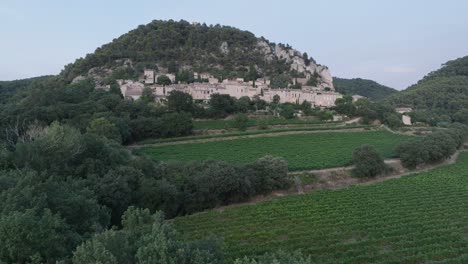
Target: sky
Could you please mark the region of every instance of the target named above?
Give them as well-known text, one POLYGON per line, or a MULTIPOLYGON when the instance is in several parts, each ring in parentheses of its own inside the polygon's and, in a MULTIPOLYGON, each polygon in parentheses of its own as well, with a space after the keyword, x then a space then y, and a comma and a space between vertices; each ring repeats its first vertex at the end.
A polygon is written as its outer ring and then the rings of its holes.
POLYGON ((182 0, 149 1, 91 0, 70 1, 56 0, 0 0, 0 80, 11 80, 50 74, 57 74, 68 64, 140 25, 156 20, 181 20, 233 26, 248 31, 277 43, 286 43, 302 52, 306 52, 319 63, 328 66, 333 76, 348 78, 360 78, 371 79, 388 86, 401 90, 416 82, 429 72, 438 69, 444 62, 468 55, 468 1, 464 0, 326 0, 319 1, 313 0, 229 0, 200 0, 196 1, 182 0))

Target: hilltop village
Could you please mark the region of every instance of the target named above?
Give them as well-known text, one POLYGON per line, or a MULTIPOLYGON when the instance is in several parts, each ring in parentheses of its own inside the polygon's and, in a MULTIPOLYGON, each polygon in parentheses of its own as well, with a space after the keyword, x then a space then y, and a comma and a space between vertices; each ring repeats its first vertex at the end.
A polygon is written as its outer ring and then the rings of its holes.
POLYGON ((275 95, 279 95, 281 103, 295 103, 300 104, 306 100, 316 107, 330 107, 334 106, 336 99, 343 96, 335 91, 333 85, 332 78, 326 68, 319 73, 323 81, 315 87, 305 85, 311 77, 299 78, 294 78, 294 84, 300 84, 301 89, 294 89, 289 87, 281 88, 271 88, 269 78, 258 78, 257 80, 246 82, 243 78, 219 80, 208 73, 201 73, 193 72, 194 79, 200 81, 191 83, 177 83, 175 75, 168 73, 160 73, 153 70, 144 69, 144 74, 138 81, 128 80, 117 80, 124 98, 136 100, 141 96, 145 87, 149 87, 153 92, 157 101, 163 101, 170 92, 176 90, 190 94, 194 100, 201 101, 209 101, 211 94, 226 94, 236 98, 247 96, 251 99, 257 97, 268 102, 272 102, 275 95), (158 78, 162 76, 170 80, 170 84, 158 84, 158 78))

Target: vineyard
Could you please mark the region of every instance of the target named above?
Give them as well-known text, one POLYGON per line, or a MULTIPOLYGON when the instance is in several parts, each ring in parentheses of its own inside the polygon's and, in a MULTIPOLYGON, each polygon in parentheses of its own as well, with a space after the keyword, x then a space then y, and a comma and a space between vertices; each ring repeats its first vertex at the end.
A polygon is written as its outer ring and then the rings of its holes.
MULTIPOLYGON (((337 122, 314 120, 290 119, 270 118, 266 118, 266 124, 270 126, 275 125, 328 125, 339 124, 343 122, 337 122)), ((194 129, 198 130, 203 129, 211 130, 212 129, 230 129, 235 128, 232 120, 206 120, 202 121, 194 121, 194 129)), ((247 123, 247 127, 253 127, 257 125, 257 120, 250 118, 247 123)))
POLYGON ((246 255, 257 255, 268 251, 272 252, 282 249, 288 251, 301 249, 303 253, 310 254, 315 262, 320 263, 468 263, 468 153, 464 152, 456 164, 444 166, 428 172, 365 186, 355 186, 334 191, 319 191, 303 195, 295 195, 253 205, 225 209, 223 212, 214 210, 190 216, 178 218, 174 221, 176 228, 190 238, 201 238, 211 234, 216 234, 224 238, 224 246, 230 259, 246 255))
POLYGON ((147 147, 140 149, 136 153, 150 156, 156 160, 178 160, 182 161, 203 160, 222 160, 237 163, 248 163, 266 155, 271 155, 285 158, 288 162, 290 170, 318 169, 345 166, 350 164, 351 156, 353 149, 361 145, 366 144, 374 145, 383 156, 388 158, 394 156, 394 148, 400 142, 407 139, 408 137, 394 134, 384 131, 376 131, 372 132, 315 133, 305 134, 294 134, 270 137, 248 138, 242 138, 230 140, 167 146, 147 147))

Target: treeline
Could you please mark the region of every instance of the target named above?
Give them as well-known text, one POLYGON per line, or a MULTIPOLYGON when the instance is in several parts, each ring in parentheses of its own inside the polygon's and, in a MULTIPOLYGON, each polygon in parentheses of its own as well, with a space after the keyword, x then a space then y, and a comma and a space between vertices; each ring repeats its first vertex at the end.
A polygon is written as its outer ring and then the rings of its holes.
POLYGON ((373 102, 367 99, 363 98, 358 100, 354 103, 351 96, 343 96, 343 98, 339 98, 336 100, 336 104, 333 109, 338 113, 347 115, 349 117, 361 117, 364 124, 369 124, 377 120, 387 125, 392 128, 397 128, 402 126, 403 124, 401 119, 401 115, 396 112, 393 106, 387 103, 373 102))
POLYGON ((147 138, 180 136, 190 134, 192 129, 191 115, 170 111, 165 107, 156 105, 143 100, 131 101, 123 99, 118 87, 113 86, 109 92, 95 88, 94 82, 87 80, 74 84, 68 84, 58 76, 35 82, 25 92, 0 105, 0 139, 15 144, 19 135, 25 132, 30 124, 37 123, 42 126, 46 126, 55 121, 75 127, 83 134, 88 130, 125 144, 147 138))
POLYGON ((0 260, 8 263, 45 262, 49 263, 70 258, 73 250, 84 241, 112 226, 120 227, 120 218, 130 206, 149 208, 152 213, 162 209, 168 217, 192 213, 222 205, 245 200, 254 195, 288 187, 290 183, 287 174, 287 163, 279 158, 266 157, 248 165, 234 165, 223 162, 208 161, 191 163, 157 163, 141 157, 132 157, 126 149, 114 141, 88 131, 83 134, 73 127, 55 122, 48 127, 32 126, 19 138, 16 144, 0 147, 0 234, 0 260))
POLYGON ((37 77, 25 79, 10 81, 0 81, 0 104, 3 104, 7 102, 10 98, 14 96, 18 93, 28 89, 29 86, 36 81, 42 80, 52 77, 50 76, 40 76, 42 77, 37 77))
POLYGON ((399 92, 394 89, 380 84, 374 81, 359 78, 351 79, 347 79, 334 77, 333 82, 336 91, 342 94, 351 96, 356 95, 360 95, 368 98, 375 101, 384 99, 390 95, 399 92))
POLYGON ((408 168, 415 168, 420 165, 437 163, 451 157, 456 151, 459 148, 464 144, 464 141, 467 136, 468 127, 461 124, 452 124, 449 128, 435 132, 423 137, 419 137, 409 141, 401 143, 397 147, 396 151, 401 160, 403 165, 408 168))

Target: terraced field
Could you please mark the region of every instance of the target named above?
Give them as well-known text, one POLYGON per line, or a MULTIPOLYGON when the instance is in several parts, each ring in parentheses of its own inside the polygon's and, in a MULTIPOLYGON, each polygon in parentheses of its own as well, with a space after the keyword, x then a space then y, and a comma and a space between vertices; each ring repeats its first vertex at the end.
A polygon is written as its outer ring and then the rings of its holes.
POLYGON ((288 162, 290 170, 318 169, 345 166, 350 164, 353 149, 361 145, 366 144, 374 145, 384 157, 388 158, 394 156, 394 150, 396 145, 400 142, 407 139, 407 136, 396 135, 386 131, 374 131, 370 132, 330 132, 273 136, 275 137, 242 138, 222 141, 151 147, 145 147, 135 152, 138 154, 147 155, 157 160, 179 160, 183 161, 202 160, 222 160, 237 163, 248 163, 266 155, 272 155, 285 158, 288 162))
MULTIPOLYGON (((343 122, 335 122, 315 120, 290 119, 268 118, 266 123, 270 126, 275 125, 328 125, 339 124, 343 122)), ((234 128, 233 120, 207 120, 205 121, 195 121, 193 122, 195 130, 204 129, 210 130, 213 129, 230 129, 234 128)), ((247 122, 247 127, 253 127, 257 125, 257 119, 249 119, 248 124, 247 122)))
POLYGON ((261 254, 268 251, 301 249, 303 253, 310 254, 316 263, 468 263, 468 153, 461 154, 456 164, 444 166, 428 172, 365 186, 356 186, 334 191, 318 191, 303 195, 291 196, 257 204, 218 211, 214 210, 186 217, 176 218, 174 222, 176 228, 190 238, 201 238, 211 234, 216 234, 224 238, 224 245, 229 258, 261 254))

